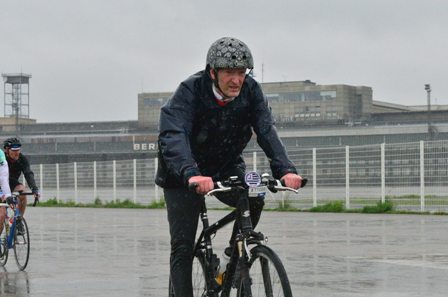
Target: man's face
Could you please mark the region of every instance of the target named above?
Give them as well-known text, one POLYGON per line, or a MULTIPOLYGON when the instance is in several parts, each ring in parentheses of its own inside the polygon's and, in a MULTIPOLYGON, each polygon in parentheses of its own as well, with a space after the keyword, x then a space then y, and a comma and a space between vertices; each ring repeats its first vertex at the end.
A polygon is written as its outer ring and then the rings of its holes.
POLYGON ((213 80, 218 80, 218 84, 221 90, 226 97, 237 97, 240 92, 246 76, 246 68, 237 68, 233 69, 221 69, 217 70, 217 78, 213 69, 210 70, 210 74, 213 80))
POLYGON ((14 160, 18 160, 19 159, 20 151, 21 151, 20 149, 16 150, 7 149, 6 152, 9 157, 14 160))

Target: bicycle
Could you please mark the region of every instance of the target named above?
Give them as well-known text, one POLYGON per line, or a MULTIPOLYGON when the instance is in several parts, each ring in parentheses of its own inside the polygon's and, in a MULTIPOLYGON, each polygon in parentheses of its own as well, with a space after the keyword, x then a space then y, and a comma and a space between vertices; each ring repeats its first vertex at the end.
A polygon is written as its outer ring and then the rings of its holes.
MULTIPOLYGON (((262 233, 253 231, 249 208, 249 196, 263 199, 266 193, 266 188, 273 192, 282 191, 291 191, 298 194, 298 190, 286 187, 280 181, 273 178, 266 173, 261 176, 255 172, 250 172, 245 175, 245 182, 241 181, 236 177, 232 177, 225 181, 215 182, 215 189, 206 194, 211 195, 218 192, 231 192, 239 197, 236 209, 231 212, 211 225, 210 226, 204 197, 200 217, 203 225, 203 229, 196 242, 193 255, 193 288, 195 297, 226 297, 231 296, 246 297, 277 296, 292 297, 292 292, 286 271, 280 259, 274 251, 265 245, 267 238, 262 233), (213 253, 212 240, 219 229, 237 219, 240 227, 238 233, 234 235, 232 251, 221 286, 216 280, 220 259, 213 253)), ((169 297, 175 297, 170 279, 169 284, 169 297)), ((303 178, 301 188, 306 185, 307 179, 303 178)), ((195 186, 191 185, 190 190, 194 190, 195 186)))
MULTIPOLYGON (((12 207, 7 203, 0 203, 0 207, 5 207, 7 215, 5 220, 3 223, 3 229, 0 235, 0 265, 5 266, 7 262, 9 253, 9 249, 13 249, 17 265, 20 271, 24 271, 27 266, 30 252, 30 238, 28 226, 25 219, 21 215, 18 205, 19 203, 18 196, 23 195, 35 195, 32 193, 20 193, 14 192, 12 194, 13 200, 12 207), (19 232, 16 224, 19 217, 23 225, 23 232, 19 232), (14 212, 8 215, 8 208, 11 208, 14 212)), ((34 207, 37 203, 39 201, 35 198, 33 205, 34 207)))

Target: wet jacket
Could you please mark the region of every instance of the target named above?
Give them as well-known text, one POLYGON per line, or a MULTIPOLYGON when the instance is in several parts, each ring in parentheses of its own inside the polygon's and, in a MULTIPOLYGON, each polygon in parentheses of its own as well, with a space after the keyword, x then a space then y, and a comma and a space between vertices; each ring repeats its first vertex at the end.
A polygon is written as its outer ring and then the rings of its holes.
POLYGON ((156 177, 156 182, 159 186, 167 188, 183 187, 187 184, 190 177, 198 175, 209 176, 218 181, 226 173, 235 168, 246 169, 242 154, 252 135, 252 131, 256 133, 258 143, 269 159, 273 176, 279 178, 288 172, 297 173, 295 167, 288 158, 284 147, 278 136, 268 104, 259 84, 251 77, 247 76, 238 97, 223 107, 218 105, 212 90, 212 81, 208 73, 202 71, 193 75, 182 83, 161 110, 158 146, 159 167, 156 177))
MULTIPOLYGON (((33 193, 39 190, 37 186, 34 178, 34 174, 30 167, 28 159, 22 154, 20 154, 18 160, 16 161, 8 157, 7 158, 9 169, 9 174, 10 184, 16 184, 21 183, 19 179, 22 173, 23 173, 27 183, 29 187, 33 193)), ((10 189, 13 190, 15 189, 10 189)))

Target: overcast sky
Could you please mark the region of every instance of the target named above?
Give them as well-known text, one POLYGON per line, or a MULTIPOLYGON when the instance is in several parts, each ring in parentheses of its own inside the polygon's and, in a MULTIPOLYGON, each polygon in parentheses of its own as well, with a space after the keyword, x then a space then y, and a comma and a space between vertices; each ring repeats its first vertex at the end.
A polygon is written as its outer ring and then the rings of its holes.
MULTIPOLYGON (((40 122, 57 122, 137 120, 137 95, 141 92, 172 92, 182 80, 205 66, 205 57, 210 44, 223 35, 240 38, 251 48, 255 61, 255 72, 259 81, 269 82, 310 80, 319 84, 341 84, 369 86, 373 88, 373 100, 410 105, 426 105, 425 83, 430 83, 433 90, 431 96, 433 104, 448 104, 448 1, 442 0, 307 0, 232 0, 224 1, 202 0, 41 0, 35 1, 13 0, 0 0, 0 73, 30 73, 30 117, 40 122)), ((0 88, 3 103, 3 82, 0 88)), ((0 117, 4 114, 2 103, 0 117)))

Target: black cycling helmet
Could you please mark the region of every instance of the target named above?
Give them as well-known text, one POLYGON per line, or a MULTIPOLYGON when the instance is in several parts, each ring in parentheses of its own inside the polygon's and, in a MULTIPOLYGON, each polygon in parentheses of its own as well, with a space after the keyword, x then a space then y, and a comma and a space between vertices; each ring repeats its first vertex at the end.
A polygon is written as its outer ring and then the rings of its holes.
POLYGON ((4 149, 19 150, 21 147, 21 143, 19 139, 14 137, 13 138, 9 138, 4 141, 3 145, 4 149))
POLYGON ((213 43, 207 53, 206 66, 214 69, 227 68, 242 68, 253 69, 254 67, 253 57, 251 52, 247 45, 243 42, 235 38, 229 37, 222 37, 213 43))

